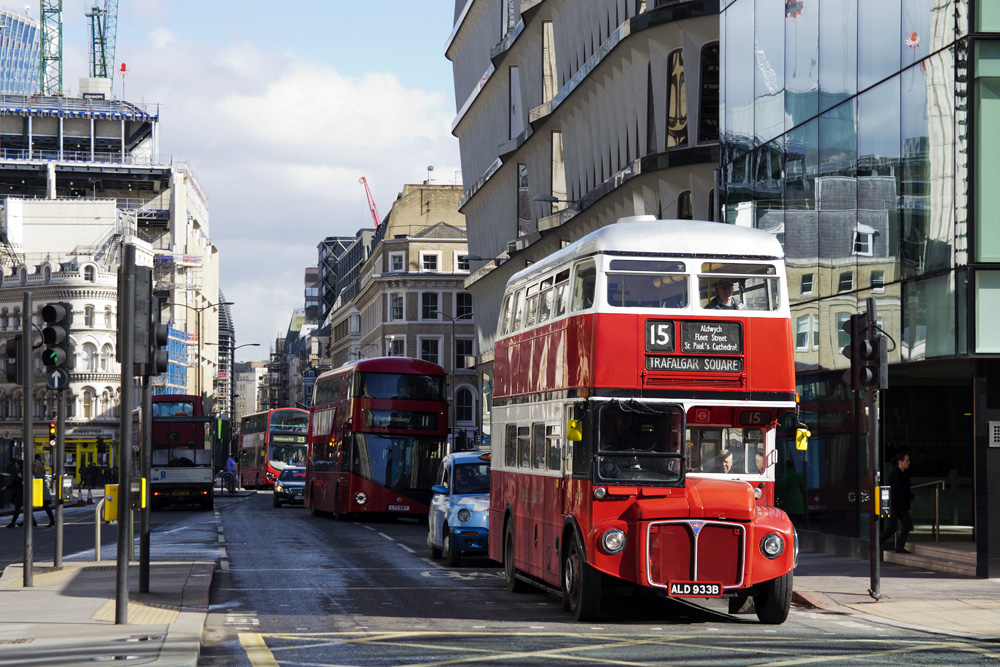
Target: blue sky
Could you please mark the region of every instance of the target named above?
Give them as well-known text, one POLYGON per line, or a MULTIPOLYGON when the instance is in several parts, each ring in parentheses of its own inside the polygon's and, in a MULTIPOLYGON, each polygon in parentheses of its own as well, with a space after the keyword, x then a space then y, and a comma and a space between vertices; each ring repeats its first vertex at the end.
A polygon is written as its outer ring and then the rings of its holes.
MULTIPOLYGON (((276 338, 286 330, 292 310, 303 305, 303 269, 316 263, 316 246, 325 236, 350 235, 372 223, 360 177, 366 176, 382 217, 405 184, 423 182, 428 164, 435 167, 433 182, 457 182, 459 165, 458 142, 449 132, 455 109, 451 64, 444 56, 444 46, 453 26, 454 4, 451 0, 302 0, 288 3, 254 0, 119 0, 116 66, 125 61, 131 70, 125 81, 125 99, 160 106, 160 159, 189 162, 209 199, 211 238, 220 251, 220 283, 227 299, 232 301, 238 343, 260 343, 237 352, 238 359, 265 359, 276 338)), ((103 0, 63 0, 64 88, 74 95, 88 68, 89 26, 84 10, 103 0)), ((20 13, 27 4, 33 17, 39 17, 38 0, 22 3, 0 0, 2 6, 20 13)), ((115 77, 115 96, 122 93, 122 79, 115 77)))

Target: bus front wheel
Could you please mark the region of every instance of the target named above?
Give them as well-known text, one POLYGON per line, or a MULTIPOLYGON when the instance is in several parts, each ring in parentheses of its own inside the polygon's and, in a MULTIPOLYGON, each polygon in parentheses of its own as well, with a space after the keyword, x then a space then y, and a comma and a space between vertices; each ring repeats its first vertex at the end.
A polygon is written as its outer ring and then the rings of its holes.
POLYGON ((345 513, 341 510, 340 503, 340 492, 339 487, 337 487, 334 498, 334 503, 333 516, 336 521, 343 521, 347 518, 345 513))
POLYGON ((513 593, 522 593, 527 592, 528 588, 527 584, 517 578, 514 562, 514 539, 512 526, 509 522, 505 531, 504 546, 504 562, 505 582, 507 590, 513 593))
POLYGON ((570 612, 577 621, 587 621, 596 619, 599 615, 602 595, 602 575, 586 563, 584 549, 578 536, 574 535, 563 561, 563 606, 566 611, 570 612))
POLYGON ((793 575, 791 571, 782 576, 759 585, 756 592, 753 596, 755 610, 759 621, 766 624, 781 624, 786 620, 789 613, 793 589, 793 575))

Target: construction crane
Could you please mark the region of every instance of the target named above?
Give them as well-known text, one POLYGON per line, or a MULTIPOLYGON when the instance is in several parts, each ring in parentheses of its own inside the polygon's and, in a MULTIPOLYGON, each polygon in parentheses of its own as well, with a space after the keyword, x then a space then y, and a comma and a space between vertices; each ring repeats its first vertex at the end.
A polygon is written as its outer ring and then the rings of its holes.
POLYGON ((61 19, 62 5, 62 0, 40 0, 41 20, 40 67, 40 90, 42 95, 57 95, 62 93, 62 23, 61 19))
POLYGON ((368 203, 376 230, 378 228, 381 220, 379 215, 367 181, 365 177, 360 177, 359 182, 363 184, 366 192, 368 203))
POLYGON ((116 43, 116 31, 118 4, 118 0, 105 0, 103 8, 94 4, 84 15, 90 19, 91 39, 90 66, 90 78, 106 78, 112 81, 115 70, 114 62, 116 43))

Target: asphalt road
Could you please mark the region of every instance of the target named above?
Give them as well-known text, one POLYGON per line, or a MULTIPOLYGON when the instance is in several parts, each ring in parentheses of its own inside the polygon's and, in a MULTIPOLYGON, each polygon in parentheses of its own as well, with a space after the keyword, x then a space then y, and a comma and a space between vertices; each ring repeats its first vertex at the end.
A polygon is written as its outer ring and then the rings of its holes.
POLYGON ((643 596, 620 597, 608 606, 599 623, 575 623, 562 609, 561 600, 545 593, 511 594, 505 590, 500 565, 485 559, 468 559, 454 570, 428 558, 425 525, 415 520, 342 521, 312 516, 303 507, 272 508, 270 493, 261 494, 216 504, 226 547, 213 583, 212 607, 203 637, 200 666, 300 664, 319 665, 595 665, 798 665, 958 665, 991 662, 984 654, 996 654, 992 645, 925 634, 804 608, 794 608, 787 623, 776 627, 759 625, 754 617, 723 614, 721 604, 702 606, 643 596))

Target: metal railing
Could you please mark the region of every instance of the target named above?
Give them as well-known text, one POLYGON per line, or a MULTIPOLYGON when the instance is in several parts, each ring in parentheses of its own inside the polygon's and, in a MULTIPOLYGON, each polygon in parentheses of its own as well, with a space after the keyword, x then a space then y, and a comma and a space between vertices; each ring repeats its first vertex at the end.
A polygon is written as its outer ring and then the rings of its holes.
POLYGON ((935 495, 934 504, 934 532, 935 542, 940 542, 940 527, 939 508, 940 492, 945 490, 946 486, 946 480, 941 479, 916 485, 911 487, 911 490, 924 487, 933 486, 935 487, 934 491, 935 495))

